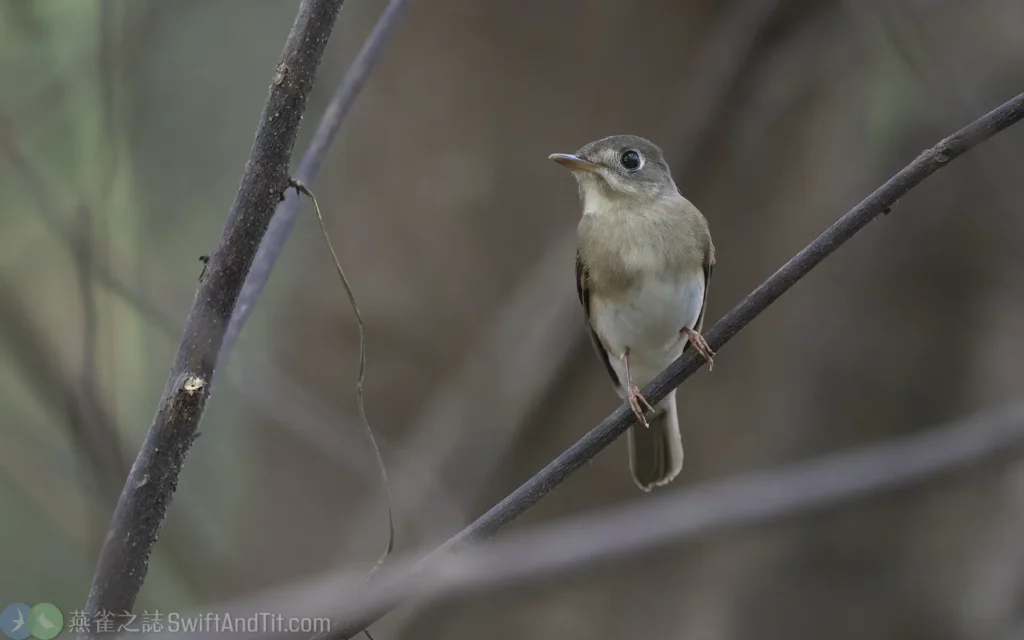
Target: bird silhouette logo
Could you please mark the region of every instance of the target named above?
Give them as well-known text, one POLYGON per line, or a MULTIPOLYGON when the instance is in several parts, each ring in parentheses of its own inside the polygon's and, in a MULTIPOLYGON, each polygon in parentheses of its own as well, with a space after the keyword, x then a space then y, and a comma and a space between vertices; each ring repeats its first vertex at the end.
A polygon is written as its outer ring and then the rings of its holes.
POLYGON ((31 609, 27 604, 21 603, 13 603, 5 608, 0 615, 0 628, 6 636, 12 640, 24 640, 30 636, 31 632, 28 625, 29 616, 31 609))
POLYGON ((48 603, 40 603, 31 608, 26 603, 13 603, 0 612, 0 631, 11 640, 26 640, 31 637, 41 640, 51 640, 59 634, 63 627, 63 614, 55 605, 48 603))
POLYGON ((30 611, 28 619, 28 626, 32 635, 39 640, 50 640, 56 636, 61 630, 63 626, 63 615, 57 607, 48 603, 37 603, 30 611))

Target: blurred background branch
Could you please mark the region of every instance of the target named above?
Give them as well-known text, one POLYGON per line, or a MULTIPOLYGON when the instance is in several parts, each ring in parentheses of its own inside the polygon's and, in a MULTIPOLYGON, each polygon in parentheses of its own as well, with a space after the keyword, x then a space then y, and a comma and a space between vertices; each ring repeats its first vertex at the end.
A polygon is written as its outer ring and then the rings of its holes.
MULTIPOLYGON (((312 185, 335 138, 407 5, 408 0, 390 0, 353 62, 347 69, 322 116, 309 147, 293 177, 303 184, 312 185)), ((221 354, 223 359, 230 352, 250 315, 290 234, 299 210, 300 196, 296 190, 286 192, 272 219, 251 267, 226 333, 221 354)))
POLYGON ((442 598, 480 596, 481 590, 506 589, 542 582, 577 570, 589 573, 656 547, 675 545, 735 528, 762 526, 779 518, 806 517, 820 510, 887 491, 904 490, 951 473, 959 473, 981 464, 996 464, 1017 457, 1024 442, 1024 405, 1014 405, 967 416, 951 423, 921 429, 918 433, 765 471, 757 472, 655 496, 650 500, 529 527, 499 539, 474 544, 457 553, 439 555, 436 561, 409 580, 408 573, 416 561, 410 554, 393 558, 393 564, 380 571, 377 590, 362 589, 362 578, 349 570, 313 583, 261 595, 246 601, 222 604, 220 609, 242 617, 261 611, 276 609, 301 618, 331 614, 343 628, 354 626, 367 615, 398 600, 416 597, 437 606, 442 598))

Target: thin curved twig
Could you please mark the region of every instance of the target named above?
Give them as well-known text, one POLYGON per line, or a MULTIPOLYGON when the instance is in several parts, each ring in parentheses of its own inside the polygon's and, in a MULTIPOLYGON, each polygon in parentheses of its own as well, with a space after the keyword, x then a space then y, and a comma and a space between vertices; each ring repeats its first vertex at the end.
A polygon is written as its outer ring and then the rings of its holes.
POLYGON ((383 552, 374 567, 374 571, 394 549, 395 535, 392 494, 387 472, 379 446, 369 423, 365 408, 364 388, 366 367, 366 339, 365 324, 350 283, 341 265, 339 258, 328 233, 317 199, 307 186, 297 179, 291 179, 290 184, 297 192, 307 196, 312 201, 322 234, 332 257, 334 265, 356 319, 359 333, 359 355, 356 386, 357 408, 365 431, 375 455, 383 482, 387 501, 389 536, 383 552))
MULTIPOLYGON (((1024 118, 1024 93, 1022 93, 922 153, 912 162, 837 221, 750 294, 717 323, 705 336, 712 349, 717 351, 797 282, 874 219, 885 213, 906 193, 956 158, 1024 118)), ((446 557, 466 544, 487 539, 531 507, 634 424, 636 418, 626 405, 622 405, 582 438, 494 507, 438 548, 407 572, 404 580, 413 580, 439 558, 446 557)), ((644 396, 654 405, 700 368, 705 360, 688 351, 652 381, 643 391, 644 396)), ((323 640, 338 640, 351 638, 401 602, 399 598, 383 599, 377 607, 319 637, 323 640)), ((366 587, 373 589, 375 581, 371 580, 366 587)))

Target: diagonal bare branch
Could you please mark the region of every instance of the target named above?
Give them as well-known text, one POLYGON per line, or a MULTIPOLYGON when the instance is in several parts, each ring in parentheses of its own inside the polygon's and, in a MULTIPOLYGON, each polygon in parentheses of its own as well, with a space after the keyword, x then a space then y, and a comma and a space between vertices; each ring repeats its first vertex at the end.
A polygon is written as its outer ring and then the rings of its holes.
POLYGON ((440 598, 479 594, 481 590, 531 583, 582 568, 589 569, 630 555, 740 527, 747 527, 810 513, 888 491, 905 488, 1007 458, 1024 450, 1024 404, 1017 403, 994 410, 987 410, 910 434, 772 469, 656 495, 629 504, 526 528, 503 538, 476 544, 461 552, 438 554, 435 561, 410 578, 413 556, 405 554, 380 571, 377 589, 361 589, 362 577, 351 569, 220 605, 217 609, 238 617, 269 609, 293 616, 320 616, 330 609, 339 625, 348 626, 368 612, 401 598, 418 597, 440 598), (346 596, 339 607, 339 593, 346 596))
MULTIPOLYGON (((483 588, 522 584, 649 549, 739 527, 750 526, 814 511, 879 492, 908 486, 997 459, 1006 459, 1024 448, 1024 405, 1018 404, 993 411, 989 410, 909 435, 772 469, 669 493, 589 515, 564 518, 561 522, 535 527, 471 547, 460 553, 448 553, 413 579, 391 583, 404 597, 478 593, 483 588)), ((382 591, 358 593, 344 605, 343 618, 354 620, 376 604, 359 596, 383 597, 382 591)))
POLYGON ((290 159, 306 103, 343 0, 303 0, 278 63, 236 198, 230 210, 221 238, 197 291, 172 368, 155 417, 118 501, 96 568, 86 608, 90 620, 103 611, 131 611, 147 572, 149 559, 175 489, 186 455, 194 440, 209 394, 211 381, 231 315, 261 239, 288 184, 290 159))
MULTIPOLYGON (((705 335, 713 350, 717 351, 797 282, 874 219, 884 213, 911 189, 964 153, 1024 118, 1024 92, 922 153, 913 161, 836 222, 736 306, 705 335)), ((531 507, 634 424, 636 418, 624 404, 572 446, 502 501, 430 554, 408 572, 404 580, 414 580, 422 572, 432 567, 438 558, 445 557, 467 544, 487 539, 531 507)), ((654 405, 704 365, 704 359, 687 352, 653 380, 642 392, 654 405)), ((351 638, 401 602, 399 598, 383 598, 377 607, 365 611, 323 636, 324 640, 351 638)), ((368 584, 371 591, 379 579, 368 584)))

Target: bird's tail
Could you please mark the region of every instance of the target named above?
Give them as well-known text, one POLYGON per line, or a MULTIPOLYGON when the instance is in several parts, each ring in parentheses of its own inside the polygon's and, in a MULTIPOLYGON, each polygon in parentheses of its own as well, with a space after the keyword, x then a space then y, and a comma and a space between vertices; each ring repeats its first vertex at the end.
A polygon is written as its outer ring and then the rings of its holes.
POLYGON ((684 457, 675 399, 675 389, 655 407, 653 417, 648 417, 649 427, 637 423, 630 428, 628 443, 629 444, 630 466, 635 482, 643 491, 650 491, 653 487, 668 484, 681 472, 684 457))

